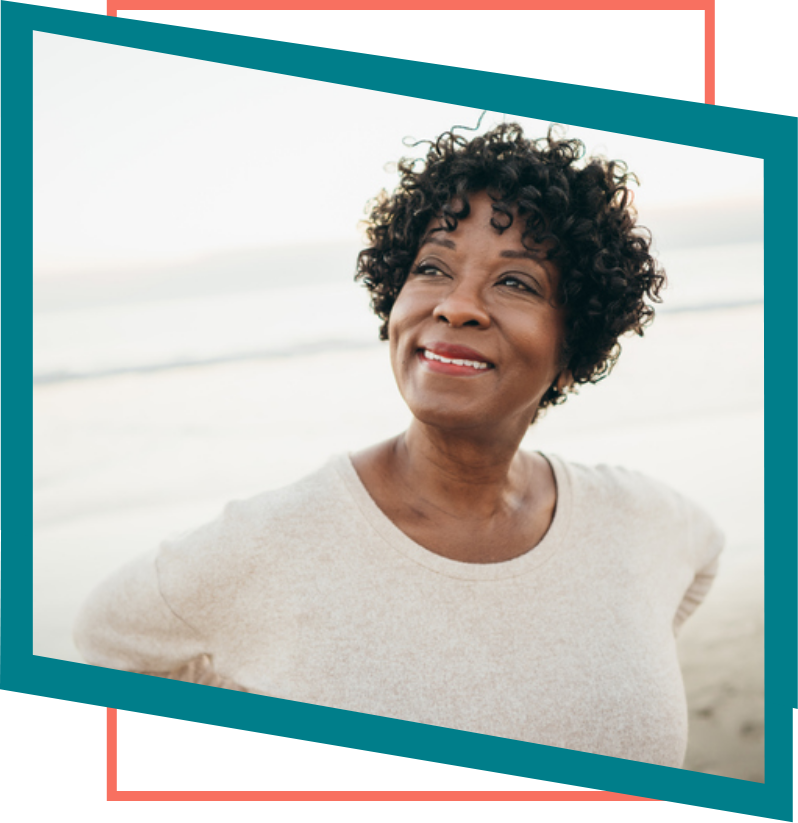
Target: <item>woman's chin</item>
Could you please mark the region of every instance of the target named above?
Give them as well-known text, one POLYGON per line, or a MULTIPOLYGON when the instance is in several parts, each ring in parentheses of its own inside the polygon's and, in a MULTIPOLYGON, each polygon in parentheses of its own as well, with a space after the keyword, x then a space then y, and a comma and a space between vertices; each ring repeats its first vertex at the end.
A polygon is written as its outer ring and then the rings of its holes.
POLYGON ((478 410, 466 408, 461 404, 451 403, 444 405, 408 405, 415 421, 430 427, 455 430, 477 429, 491 426, 490 416, 478 410))
POLYGON ((463 434, 471 434, 482 439, 486 437, 491 441, 506 436, 510 430, 518 429, 525 431, 528 426, 528 420, 519 425, 514 425, 505 417, 499 419, 484 409, 470 408, 467 404, 449 403, 435 406, 408 405, 415 422, 434 429, 454 435, 463 434))

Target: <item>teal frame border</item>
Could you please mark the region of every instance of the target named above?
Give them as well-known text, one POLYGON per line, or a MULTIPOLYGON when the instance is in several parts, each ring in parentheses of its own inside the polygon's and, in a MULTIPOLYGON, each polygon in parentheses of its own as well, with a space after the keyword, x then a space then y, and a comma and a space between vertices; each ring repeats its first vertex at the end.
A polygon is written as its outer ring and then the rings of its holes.
POLYGON ((2 1, 2 233, 2 390, 7 400, 2 431, 6 527, 1 611, 0 688, 7 690, 391 754, 783 820, 792 820, 792 709, 796 707, 796 549, 798 349, 796 339, 798 264, 796 252, 798 137, 796 118, 359 54, 2 1), (28 345, 32 335, 32 32, 37 31, 425 99, 555 121, 764 159, 765 179, 766 300, 765 304, 766 482, 766 780, 760 784, 277 699, 210 688, 36 656, 32 652, 32 468, 32 354, 28 345))

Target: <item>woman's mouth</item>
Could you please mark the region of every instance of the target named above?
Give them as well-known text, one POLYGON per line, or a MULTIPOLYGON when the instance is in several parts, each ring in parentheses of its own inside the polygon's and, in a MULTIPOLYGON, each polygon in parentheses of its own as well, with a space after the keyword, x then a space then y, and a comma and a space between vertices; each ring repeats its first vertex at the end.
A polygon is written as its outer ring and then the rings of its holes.
POLYGON ((432 371, 453 376, 476 376, 494 368, 493 364, 483 358, 475 352, 460 347, 446 346, 446 353, 426 348, 419 349, 418 354, 419 359, 432 371))

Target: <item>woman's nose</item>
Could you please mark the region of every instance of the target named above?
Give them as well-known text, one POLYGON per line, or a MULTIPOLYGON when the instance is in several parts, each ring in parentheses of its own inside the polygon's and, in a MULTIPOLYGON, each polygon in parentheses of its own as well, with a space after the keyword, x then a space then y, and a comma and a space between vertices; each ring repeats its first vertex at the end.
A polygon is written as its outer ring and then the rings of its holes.
POLYGON ((479 291, 464 284, 458 284, 453 287, 434 309, 434 317, 454 327, 467 326, 482 327, 487 328, 490 324, 490 317, 482 301, 479 291))

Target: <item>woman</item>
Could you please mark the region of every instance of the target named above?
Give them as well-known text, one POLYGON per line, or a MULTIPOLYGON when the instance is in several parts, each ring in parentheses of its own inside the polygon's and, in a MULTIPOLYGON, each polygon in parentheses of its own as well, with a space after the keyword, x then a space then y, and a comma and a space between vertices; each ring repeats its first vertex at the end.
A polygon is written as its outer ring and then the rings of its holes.
POLYGON ((671 766, 681 766, 686 744, 686 709, 673 632, 706 593, 723 539, 701 509, 669 489, 634 472, 604 466, 589 468, 518 448, 540 410, 562 401, 575 386, 607 375, 619 352, 618 336, 630 331, 642 334, 664 281, 644 233, 636 228, 625 166, 594 159, 581 166, 582 143, 554 138, 527 141, 517 125, 507 123, 471 140, 448 132, 431 144, 424 164, 403 160, 398 190, 375 201, 357 276, 371 291, 398 385, 414 417, 406 433, 357 454, 335 458, 319 471, 292 486, 228 505, 219 519, 125 568, 93 594, 78 620, 76 641, 89 663, 134 671, 180 676, 289 699, 671 766))

